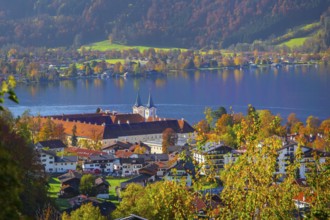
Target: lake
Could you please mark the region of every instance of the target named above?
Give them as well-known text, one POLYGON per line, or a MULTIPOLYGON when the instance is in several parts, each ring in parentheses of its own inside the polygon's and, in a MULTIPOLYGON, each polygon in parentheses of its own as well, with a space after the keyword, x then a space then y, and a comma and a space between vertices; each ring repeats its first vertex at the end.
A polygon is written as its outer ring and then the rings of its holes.
POLYGON ((15 91, 20 101, 18 105, 5 100, 5 104, 16 116, 21 114, 28 109, 35 115, 67 114, 95 112, 98 107, 107 110, 121 112, 131 112, 138 90, 142 100, 146 105, 149 92, 152 94, 153 100, 158 109, 156 114, 160 117, 175 118, 184 118, 193 124, 204 118, 205 107, 216 108, 222 106, 227 108, 232 107, 233 111, 246 113, 247 105, 251 104, 258 109, 269 109, 274 114, 279 114, 286 120, 287 115, 293 112, 304 122, 310 114, 323 120, 330 117, 330 65, 300 65, 298 66, 287 66, 279 68, 268 67, 242 70, 232 69, 189 71, 172 71, 162 78, 131 78, 87 79, 69 80, 52 83, 29 85, 21 84, 16 87, 15 91))

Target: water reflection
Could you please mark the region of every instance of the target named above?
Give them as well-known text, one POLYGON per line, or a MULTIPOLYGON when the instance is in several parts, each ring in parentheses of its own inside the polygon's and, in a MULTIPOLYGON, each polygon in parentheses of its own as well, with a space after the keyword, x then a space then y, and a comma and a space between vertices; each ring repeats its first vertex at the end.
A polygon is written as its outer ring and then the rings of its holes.
POLYGON ((125 85, 125 79, 121 77, 115 79, 115 84, 118 88, 123 89, 125 85))
POLYGON ((243 78, 243 75, 241 70, 235 69, 234 72, 234 76, 236 84, 236 85, 240 85, 241 82, 243 78))
POLYGON ((159 103, 159 114, 165 117, 184 117, 195 122, 202 117, 205 106, 217 107, 222 106, 228 107, 233 106, 236 112, 244 111, 249 103, 260 109, 269 109, 275 114, 279 113, 284 117, 295 111, 301 118, 305 118, 309 115, 315 115, 321 118, 326 118, 330 116, 330 92, 330 66, 301 65, 293 66, 283 66, 279 69, 267 67, 243 70, 235 69, 223 69, 211 71, 172 71, 162 78, 123 78, 67 80, 52 84, 18 85, 15 91, 20 99, 20 106, 28 107, 43 114, 47 114, 41 109, 54 110, 44 107, 53 105, 61 106, 65 109, 71 109, 71 113, 82 111, 76 106, 86 106, 86 113, 90 105, 94 112, 95 106, 110 105, 117 106, 119 111, 131 112, 131 106, 136 96, 136 91, 140 89, 141 96, 147 97, 151 88, 155 103, 159 103))
POLYGON ((76 89, 77 85, 77 80, 63 80, 65 81, 61 81, 60 84, 61 87, 72 90, 76 89))

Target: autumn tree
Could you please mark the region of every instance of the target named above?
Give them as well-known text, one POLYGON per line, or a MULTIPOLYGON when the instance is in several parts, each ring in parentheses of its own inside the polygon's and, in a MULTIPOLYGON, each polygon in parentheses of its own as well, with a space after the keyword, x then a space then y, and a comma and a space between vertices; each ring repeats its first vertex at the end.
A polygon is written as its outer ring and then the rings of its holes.
POLYGON ((172 128, 168 128, 164 130, 162 134, 162 152, 164 153, 168 153, 167 147, 168 148, 169 146, 173 146, 177 143, 178 139, 178 136, 172 128))
POLYGON ((297 118, 295 113, 290 113, 287 119, 287 130, 291 132, 292 133, 294 133, 294 129, 296 128, 296 124, 300 122, 301 121, 297 118))
POLYGON ((96 179, 94 175, 90 174, 85 174, 87 175, 83 175, 80 181, 80 192, 83 194, 88 195, 90 196, 95 195, 95 191, 94 187, 95 179, 96 179))
POLYGON ((91 219, 96 220, 104 220, 107 218, 102 216, 100 211, 98 207, 94 207, 92 203, 86 203, 88 204, 83 204, 80 208, 74 211, 73 211, 69 214, 68 214, 65 212, 62 216, 62 220, 87 220, 91 219))
POLYGON ((133 213, 148 219, 187 219, 193 219, 195 211, 193 203, 194 195, 186 188, 185 184, 181 184, 173 181, 162 181, 146 186, 145 188, 136 184, 130 184, 122 194, 122 201, 114 212, 113 217, 117 218, 129 215, 133 213))
POLYGON ((3 104, 5 100, 4 100, 3 96, 7 95, 7 98, 13 102, 18 103, 18 99, 13 89, 15 88, 16 84, 16 82, 13 76, 9 76, 7 81, 2 81, 2 83, 0 89, 0 111, 4 109, 2 105, 3 104))
POLYGON ((221 174, 221 180, 224 186, 221 196, 224 206, 220 207, 219 216, 220 219, 288 219, 293 218, 293 211, 295 207, 293 199, 297 192, 297 187, 292 185, 295 178, 295 171, 297 167, 296 163, 293 165, 288 166, 285 180, 281 183, 276 182, 282 177, 274 175, 276 168, 277 151, 281 146, 281 140, 274 138, 266 138, 260 146, 259 141, 255 140, 251 132, 252 137, 246 137, 247 151, 239 157, 235 163, 229 164, 221 174))
POLYGON ((330 172, 330 160, 326 158, 326 161, 322 162, 319 154, 315 152, 313 156, 313 160, 310 160, 306 165, 310 172, 306 173, 307 178, 306 179, 309 186, 307 190, 306 197, 310 199, 310 211, 307 216, 312 219, 330 219, 330 190, 329 186, 330 172))
POLYGON ((318 131, 318 127, 319 127, 321 122, 320 121, 317 117, 312 116, 308 116, 308 118, 306 120, 306 131, 305 129, 306 134, 311 134, 315 135, 318 131))
POLYGON ((5 215, 8 215, 7 211, 13 211, 10 215, 14 216, 20 215, 32 217, 35 215, 34 211, 40 206, 48 201, 47 197, 46 178, 42 165, 39 163, 39 159, 33 145, 18 134, 16 130, 9 126, 7 124, 1 117, 0 120, 0 135, 1 167, 6 169, 0 169, 0 184, 2 187, 0 200, 4 199, 0 204, 7 204, 3 210, 5 215))
POLYGON ((71 145, 75 147, 76 145, 77 147, 77 144, 78 140, 76 135, 77 131, 77 128, 75 124, 72 129, 71 144, 71 145))

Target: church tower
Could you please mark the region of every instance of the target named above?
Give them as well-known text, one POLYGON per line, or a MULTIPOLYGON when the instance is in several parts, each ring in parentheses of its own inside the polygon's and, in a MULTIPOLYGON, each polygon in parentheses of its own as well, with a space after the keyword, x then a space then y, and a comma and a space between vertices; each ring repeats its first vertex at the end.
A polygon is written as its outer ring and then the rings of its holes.
POLYGON ((145 108, 145 119, 148 119, 150 116, 150 118, 154 118, 156 117, 156 113, 157 109, 153 102, 150 92, 149 95, 147 106, 145 108))
POLYGON ((143 117, 145 117, 145 107, 142 105, 140 97, 139 92, 138 92, 135 103, 133 107, 133 113, 138 114, 139 114, 143 117))

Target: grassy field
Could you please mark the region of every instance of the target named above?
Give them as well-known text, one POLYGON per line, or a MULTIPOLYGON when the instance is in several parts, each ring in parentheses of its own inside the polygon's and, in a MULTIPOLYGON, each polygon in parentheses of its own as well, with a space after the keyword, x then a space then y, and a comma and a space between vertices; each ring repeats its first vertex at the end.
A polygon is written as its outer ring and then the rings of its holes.
POLYGON ((290 39, 290 40, 285 42, 281 44, 280 45, 280 46, 285 45, 289 47, 290 48, 302 46, 304 42, 309 38, 307 37, 303 37, 301 38, 296 38, 290 39))
MULTIPOLYGON (((60 190, 61 186, 61 185, 60 181, 56 178, 52 177, 53 178, 50 178, 48 183, 50 187, 49 186, 48 194, 51 198, 55 200, 56 205, 58 206, 60 210, 64 210, 70 207, 70 205, 67 199, 58 198, 58 194, 60 190)), ((120 183, 125 181, 129 179, 130 178, 118 178, 108 177, 107 180, 110 184, 109 195, 110 193, 110 201, 117 205, 119 204, 115 189, 118 186, 120 186, 120 183)))
POLYGON ((57 206, 61 211, 71 207, 67 199, 58 198, 58 194, 60 190, 61 186, 61 184, 59 180, 57 178, 53 177, 51 178, 50 178, 48 183, 50 187, 49 188, 48 193, 49 197, 55 200, 55 203, 57 206))
POLYGON ((121 183, 131 178, 120 178, 108 177, 107 180, 110 184, 109 192, 110 196, 110 201, 116 205, 118 205, 119 204, 118 199, 116 192, 116 190, 115 190, 117 186, 120 186, 120 182, 121 183))
POLYGON ((121 50, 136 49, 142 52, 142 51, 147 50, 151 48, 153 48, 157 51, 158 50, 165 50, 165 51, 173 49, 180 49, 185 50, 187 49, 179 48, 165 48, 159 47, 141 46, 127 45, 112 43, 111 45, 110 42, 107 40, 99 42, 97 42, 89 45, 85 45, 81 47, 87 50, 103 51, 112 50, 121 50))
POLYGON ((48 183, 50 187, 48 191, 48 195, 52 198, 56 198, 58 197, 57 194, 59 193, 61 186, 61 185, 60 181, 56 178, 52 177, 53 178, 50 178, 48 183))

